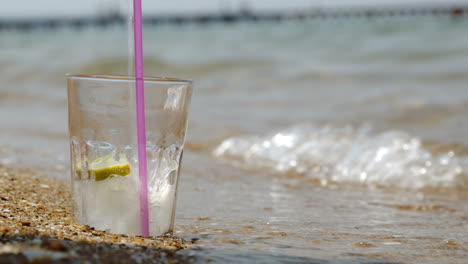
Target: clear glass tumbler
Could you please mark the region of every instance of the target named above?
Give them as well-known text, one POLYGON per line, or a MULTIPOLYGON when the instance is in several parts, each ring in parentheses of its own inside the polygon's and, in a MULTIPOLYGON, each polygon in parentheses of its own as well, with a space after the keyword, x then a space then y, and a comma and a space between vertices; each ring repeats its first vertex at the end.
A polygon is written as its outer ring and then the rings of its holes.
MULTIPOLYGON (((135 82, 134 77, 99 75, 68 75, 69 128, 71 155, 72 195, 75 219, 78 223, 111 232, 132 235, 141 235, 138 160, 136 127, 135 82)), ((186 131, 188 111, 191 98, 192 88, 192 81, 164 78, 145 78, 146 146, 148 170, 148 199, 149 205, 150 235, 158 235, 173 231, 178 181, 186 131)))

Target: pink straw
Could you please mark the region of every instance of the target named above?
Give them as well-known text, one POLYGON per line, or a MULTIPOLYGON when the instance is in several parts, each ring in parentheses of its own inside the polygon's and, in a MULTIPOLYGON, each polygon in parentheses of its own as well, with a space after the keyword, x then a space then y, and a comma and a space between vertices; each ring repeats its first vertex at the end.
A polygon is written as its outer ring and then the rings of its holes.
POLYGON ((142 30, 142 7, 141 0, 134 0, 134 39, 135 57, 134 55, 135 67, 136 93, 137 134, 138 150, 139 172, 140 186, 139 184, 140 212, 140 218, 142 233, 143 236, 149 236, 149 217, 148 194, 148 182, 146 148, 146 136, 145 113, 144 80, 144 72, 142 30))

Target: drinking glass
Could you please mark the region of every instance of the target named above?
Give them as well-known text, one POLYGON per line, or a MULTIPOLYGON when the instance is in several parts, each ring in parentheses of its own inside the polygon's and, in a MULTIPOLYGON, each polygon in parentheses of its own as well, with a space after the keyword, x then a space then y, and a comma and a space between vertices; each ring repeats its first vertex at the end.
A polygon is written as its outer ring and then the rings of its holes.
MULTIPOLYGON (((127 76, 95 75, 84 75, 68 74, 67 77, 68 87, 69 125, 71 159, 72 195, 74 218, 78 223, 101 230, 130 235, 141 235, 138 161, 136 121, 135 78, 127 76)), ((148 178, 149 227, 150 235, 158 235, 173 231, 178 184, 187 123, 187 119, 192 90, 192 81, 179 79, 144 77, 145 91, 146 149, 147 156, 148 178)))

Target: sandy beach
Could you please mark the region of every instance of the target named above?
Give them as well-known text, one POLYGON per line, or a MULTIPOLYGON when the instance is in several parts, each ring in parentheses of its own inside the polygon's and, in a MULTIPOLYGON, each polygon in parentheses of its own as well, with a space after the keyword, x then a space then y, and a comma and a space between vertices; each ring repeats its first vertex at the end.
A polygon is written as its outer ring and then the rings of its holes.
POLYGON ((69 263, 75 261, 93 263, 190 263, 192 258, 176 254, 178 250, 189 248, 192 244, 174 236, 165 236, 154 238, 148 238, 136 236, 117 235, 95 230, 87 226, 78 225, 71 220, 71 214, 69 186, 62 181, 40 176, 32 170, 22 169, 10 169, 0 166, 0 263, 69 263))

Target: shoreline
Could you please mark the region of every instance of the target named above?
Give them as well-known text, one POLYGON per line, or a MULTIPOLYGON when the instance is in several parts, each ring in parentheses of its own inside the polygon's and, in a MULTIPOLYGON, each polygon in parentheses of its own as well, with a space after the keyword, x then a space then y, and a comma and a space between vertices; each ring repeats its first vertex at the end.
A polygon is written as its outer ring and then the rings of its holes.
POLYGON ((170 235, 158 237, 150 237, 119 235, 97 230, 88 226, 81 226, 72 221, 69 186, 63 181, 46 177, 35 172, 31 169, 10 169, 0 165, 0 263, 43 263, 75 261, 87 261, 101 263, 159 263, 163 262, 178 263, 193 262, 193 258, 176 253, 180 250, 190 248, 190 243, 180 238, 170 235))
MULTIPOLYGON (((407 192, 400 192, 402 198, 385 199, 401 191, 387 188, 376 191, 340 184, 323 188, 319 183, 273 177, 272 181, 277 187, 276 193, 284 195, 284 191, 301 194, 301 187, 318 195, 314 197, 331 197, 329 194, 348 193, 347 197, 335 196, 333 227, 318 218, 307 222, 310 217, 284 220, 299 223, 310 231, 303 234, 280 225, 276 226, 263 222, 260 215, 234 217, 228 215, 223 218, 216 212, 186 212, 178 229, 189 242, 174 236, 150 238, 112 234, 74 223, 71 219, 71 210, 69 196, 69 187, 66 181, 51 178, 44 171, 35 169, 12 169, 0 165, 0 263, 67 263, 71 262, 108 263, 224 263, 228 260, 233 263, 251 263, 257 261, 264 263, 377 263, 410 263, 414 260, 426 259, 431 263, 448 263, 447 254, 451 254, 450 263, 461 263, 468 251, 466 240, 454 235, 453 230, 462 229, 467 220, 463 204, 453 204, 454 200, 465 201, 466 191, 461 194, 450 192, 443 194, 423 192, 425 199, 418 200, 407 192), (286 251, 270 253, 271 245, 294 247, 299 240, 307 243, 309 252, 296 254, 286 251), (364 217, 362 201, 370 204, 373 211, 371 221, 361 220, 353 224, 353 220, 335 221, 347 217, 364 217), (443 234, 431 228, 439 227, 444 222, 443 234), (357 203, 348 198, 364 195, 357 203), (402 246, 412 248, 401 252, 402 246), (347 214, 346 210, 352 210, 353 214, 347 214), (396 218, 386 217, 397 214, 396 218), (350 229, 342 226, 355 226, 350 229), (435 252, 429 254, 431 247, 435 252)), ((278 201, 271 204, 261 203, 261 214, 267 215, 269 220, 280 212, 282 206, 278 201)), ((320 204, 308 207, 312 213, 323 212, 320 204)), ((198 189, 188 193, 192 196, 203 191, 198 189)), ((283 204, 291 204, 288 199, 283 204)))

